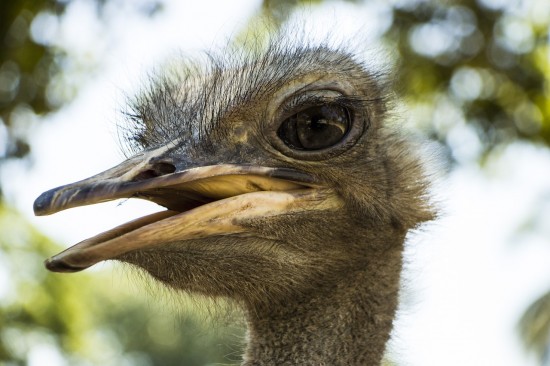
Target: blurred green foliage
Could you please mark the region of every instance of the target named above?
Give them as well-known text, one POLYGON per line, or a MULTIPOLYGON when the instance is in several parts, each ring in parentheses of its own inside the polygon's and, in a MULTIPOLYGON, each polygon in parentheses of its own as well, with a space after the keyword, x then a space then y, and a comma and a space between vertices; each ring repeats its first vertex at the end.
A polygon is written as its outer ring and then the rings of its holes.
MULTIPOLYGON (((23 157, 31 151, 27 140, 28 130, 21 131, 21 125, 16 127, 18 111, 28 108, 38 114, 48 113, 61 106, 57 103, 53 103, 48 97, 49 88, 61 71, 61 64, 65 56, 62 50, 49 47, 34 40, 31 35, 31 26, 37 15, 46 13, 59 14, 64 10, 65 2, 50 1, 0 1, 0 128, 7 128, 9 138, 0 142, 6 146, 0 147, 0 158, 23 157)), ((20 125, 25 123, 19 120, 20 125)))
POLYGON ((550 23, 549 14, 544 19, 537 19, 536 8, 544 6, 544 1, 532 1, 533 8, 526 12, 513 2, 503 2, 496 4, 489 1, 451 1, 447 2, 422 2, 413 6, 403 6, 394 9, 394 24, 387 34, 388 39, 397 45, 399 61, 399 74, 397 78, 402 86, 401 93, 413 108, 426 110, 416 118, 423 118, 431 136, 453 149, 460 149, 460 145, 471 142, 466 138, 459 138, 455 132, 464 124, 471 126, 480 143, 480 154, 499 144, 521 139, 550 144, 550 70, 548 32, 550 23))
MULTIPOLYGON (((50 273, 44 270, 43 259, 62 249, 39 233, 14 211, 4 206, 0 206, 0 274, 0 365, 39 365, 42 357, 52 360, 66 360, 59 364, 81 365, 206 365, 213 362, 228 363, 239 360, 241 346, 242 328, 231 326, 218 326, 214 329, 204 321, 205 315, 191 310, 179 316, 175 306, 167 306, 169 298, 159 300, 159 296, 144 296, 139 286, 132 286, 122 270, 109 274, 104 272, 75 274, 71 276, 50 273)), ((194 306, 184 306, 190 310, 194 306)))

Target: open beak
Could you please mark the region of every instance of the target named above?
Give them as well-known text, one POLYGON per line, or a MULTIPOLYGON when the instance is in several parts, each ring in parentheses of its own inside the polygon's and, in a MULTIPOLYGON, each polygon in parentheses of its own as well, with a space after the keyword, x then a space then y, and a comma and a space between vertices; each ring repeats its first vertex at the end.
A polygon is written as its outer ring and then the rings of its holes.
POLYGON ((332 210, 342 205, 333 191, 320 185, 311 175, 293 169, 230 164, 212 165, 179 170, 169 161, 163 161, 150 154, 143 154, 132 158, 113 168, 84 180, 45 192, 35 200, 34 209, 36 215, 49 215, 65 209, 123 198, 139 198, 149 200, 167 208, 163 211, 139 218, 85 240, 46 260, 45 264, 49 270, 59 272, 76 272, 87 268, 101 261, 114 258, 128 252, 169 243, 215 236, 247 233, 246 222, 259 218, 315 210, 332 210))

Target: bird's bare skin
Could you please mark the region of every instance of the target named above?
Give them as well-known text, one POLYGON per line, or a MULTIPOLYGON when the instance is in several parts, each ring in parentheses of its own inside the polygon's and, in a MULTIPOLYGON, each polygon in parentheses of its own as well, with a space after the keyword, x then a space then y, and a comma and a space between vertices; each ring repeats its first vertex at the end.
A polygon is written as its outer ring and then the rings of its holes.
POLYGON ((47 260, 48 269, 61 272, 79 271, 103 260, 113 259, 133 264, 175 290, 233 299, 246 310, 249 340, 244 357, 244 365, 379 365, 391 330, 397 304, 404 240, 409 230, 434 217, 426 196, 426 182, 420 161, 405 138, 386 126, 388 89, 377 75, 367 72, 349 51, 321 46, 297 46, 277 40, 263 54, 212 57, 206 68, 183 66, 178 74, 152 79, 152 86, 130 103, 128 137, 132 155, 120 165, 88 179, 45 192, 34 202, 37 215, 51 214, 64 209, 122 198, 138 198, 154 201, 168 210, 134 220, 84 241, 47 260))

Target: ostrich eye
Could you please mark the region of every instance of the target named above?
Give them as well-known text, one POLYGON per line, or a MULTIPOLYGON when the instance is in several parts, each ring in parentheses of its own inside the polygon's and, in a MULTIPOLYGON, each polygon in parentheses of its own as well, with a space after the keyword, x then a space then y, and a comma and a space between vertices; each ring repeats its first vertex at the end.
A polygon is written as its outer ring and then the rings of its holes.
POLYGON ((346 135, 350 127, 350 118, 349 111, 340 105, 332 104, 327 105, 315 106, 301 111, 284 120, 277 132, 280 139, 290 148, 300 150, 318 150, 330 147, 336 144, 343 139, 346 135))

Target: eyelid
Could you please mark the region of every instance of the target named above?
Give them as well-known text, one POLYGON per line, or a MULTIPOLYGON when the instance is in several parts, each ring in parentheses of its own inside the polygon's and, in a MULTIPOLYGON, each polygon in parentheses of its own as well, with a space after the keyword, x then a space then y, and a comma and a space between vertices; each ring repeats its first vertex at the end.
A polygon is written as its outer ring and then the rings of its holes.
POLYGON ((335 102, 340 98, 344 96, 339 92, 332 90, 314 90, 309 92, 292 95, 283 102, 279 110, 279 120, 283 121, 293 115, 303 110, 313 106, 335 102))

